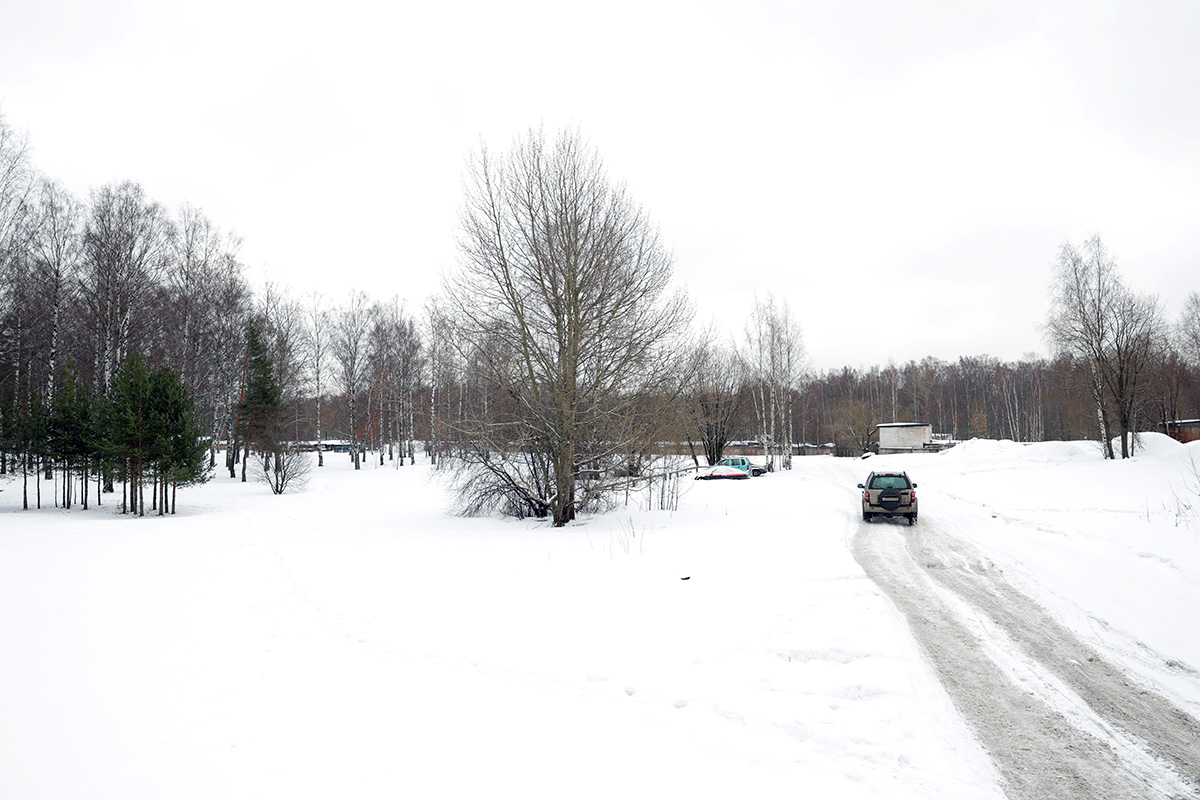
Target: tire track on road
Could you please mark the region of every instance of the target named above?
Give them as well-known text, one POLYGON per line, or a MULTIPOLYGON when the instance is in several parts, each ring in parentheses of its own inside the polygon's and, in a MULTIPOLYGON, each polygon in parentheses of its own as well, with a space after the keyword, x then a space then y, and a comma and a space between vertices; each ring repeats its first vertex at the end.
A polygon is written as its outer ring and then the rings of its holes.
POLYGON ((1015 589, 969 545, 923 520, 916 528, 862 523, 851 539, 852 553, 867 573, 904 614, 916 638, 954 702, 1003 775, 1010 800, 1176 798, 1200 798, 1200 723, 1156 694, 1137 686, 1033 601, 1015 589), (1049 703, 1046 691, 1036 691, 1014 679, 1012 666, 998 663, 988 652, 1015 648, 1031 663, 1031 672, 1049 675, 1077 699, 1049 703), (1081 715, 1098 717, 1097 724, 1080 724, 1081 715), (1075 706, 1087 708, 1079 713, 1063 713, 1075 706))

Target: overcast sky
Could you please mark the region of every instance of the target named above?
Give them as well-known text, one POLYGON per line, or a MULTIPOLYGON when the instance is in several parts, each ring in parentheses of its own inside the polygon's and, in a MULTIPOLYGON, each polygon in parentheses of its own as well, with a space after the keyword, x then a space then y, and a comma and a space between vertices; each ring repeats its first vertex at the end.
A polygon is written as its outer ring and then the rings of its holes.
POLYGON ((242 254, 254 280, 273 279, 300 294, 319 289, 337 301, 353 286, 380 300, 399 294, 417 312, 456 259, 454 240, 466 155, 483 143, 500 151, 529 128, 576 126, 659 225, 702 324, 713 317, 737 334, 757 295, 786 300, 800 319, 812 365, 820 369, 986 353, 1006 360, 1041 352, 1051 266, 1059 246, 1099 233, 1133 287, 1160 295, 1172 320, 1187 293, 1200 285, 1200 2, 1119 2, 696 2, 307 2, 114 0, 0 0, 0 114, 29 137, 35 165, 82 197, 105 183, 133 179, 169 208, 187 201, 245 239, 242 254))

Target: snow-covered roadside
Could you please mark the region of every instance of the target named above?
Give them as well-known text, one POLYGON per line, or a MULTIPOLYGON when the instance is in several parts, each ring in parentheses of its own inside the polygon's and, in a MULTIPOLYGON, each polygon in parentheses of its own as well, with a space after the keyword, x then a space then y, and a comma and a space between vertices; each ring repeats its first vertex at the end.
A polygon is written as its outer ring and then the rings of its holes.
POLYGON ((845 550, 847 493, 797 472, 741 482, 691 482, 678 512, 622 512, 559 531, 527 523, 453 518, 424 468, 350 470, 334 459, 306 492, 275 498, 259 487, 221 480, 180 496, 181 515, 173 519, 121 519, 107 510, 16 512, 9 491, 0 500, 0 797, 166 797, 489 796, 506 787, 530 796, 701 795, 891 797, 998 798, 994 774, 917 652, 901 620, 845 550))

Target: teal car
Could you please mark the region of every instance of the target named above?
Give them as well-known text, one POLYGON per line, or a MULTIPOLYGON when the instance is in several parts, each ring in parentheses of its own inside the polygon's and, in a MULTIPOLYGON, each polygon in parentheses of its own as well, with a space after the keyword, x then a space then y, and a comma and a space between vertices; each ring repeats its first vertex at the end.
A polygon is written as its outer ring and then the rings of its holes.
POLYGON ((765 473, 766 469, 763 467, 752 463, 749 458, 742 456, 735 456, 721 459, 716 466, 722 466, 731 467, 742 471, 751 476, 757 477, 765 473))

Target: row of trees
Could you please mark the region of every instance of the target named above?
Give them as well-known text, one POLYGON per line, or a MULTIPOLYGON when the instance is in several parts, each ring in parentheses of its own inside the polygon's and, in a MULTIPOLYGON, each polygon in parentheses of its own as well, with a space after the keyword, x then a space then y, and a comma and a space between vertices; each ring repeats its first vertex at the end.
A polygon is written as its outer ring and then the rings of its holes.
MULTIPOLYGON (((954 439, 978 437, 1038 441, 1052 439, 1092 439, 1100 441, 1108 458, 1131 456, 1135 431, 1170 430, 1172 421, 1197 417, 1200 406, 1200 294, 1191 292, 1177 321, 1169 322, 1158 299, 1129 287, 1097 236, 1077 248, 1068 242, 1062 246, 1054 266, 1051 308, 1044 331, 1053 356, 1048 359, 1031 354, 1013 363, 986 356, 963 357, 952 363, 930 358, 862 370, 847 368, 807 377, 794 399, 801 441, 833 444, 846 455, 869 449, 876 424, 901 421, 925 421, 954 439)), ((730 354, 716 360, 727 373, 738 360, 730 354)), ((747 429, 744 421, 734 429, 747 429)))
MULTIPOLYGON (((461 267, 417 318, 397 300, 381 303, 355 291, 335 305, 318 296, 298 300, 276 285, 250 291, 238 255, 238 242, 189 205, 169 213, 132 182, 101 187, 81 202, 32 169, 24 143, 0 121, 0 398, 17 421, 48 415, 75 392, 99 409, 115 402, 127 365, 141 364, 153 375, 172 375, 193 405, 191 420, 214 468, 222 448, 229 477, 246 481, 250 468, 280 492, 303 471, 302 443, 343 442, 358 469, 369 452, 397 466, 415 461, 418 440, 435 466, 457 477, 463 510, 540 516, 565 525, 581 510, 603 508, 615 491, 678 469, 678 457, 716 462, 732 440, 756 440, 774 468, 787 468, 800 443, 835 443, 844 454, 861 452, 879 422, 923 421, 956 438, 1094 438, 1104 440, 1200 410, 1200 299, 1193 295, 1178 326, 1166 325, 1158 302, 1129 291, 1098 239, 1058 255, 1053 311, 1046 328, 1054 356, 1007 363, 985 356, 813 374, 807 368, 800 324, 785 301, 768 296, 757 303, 737 340, 690 332, 690 305, 670 289, 672 260, 650 221, 625 188, 610 182, 598 155, 573 131, 551 141, 533 131, 500 157, 483 150, 471 161, 460 236, 461 267)), ((70 474, 96 467, 51 450, 49 434, 5 435, 0 469, 71 463, 70 474)), ((122 457, 124 475, 136 475, 139 508, 145 479, 162 488, 171 470, 144 454, 122 457)))
MULTIPOLYGON (((238 256, 240 242, 191 205, 170 213, 133 181, 101 186, 82 202, 33 167, 27 143, 0 116, 0 397, 25 417, 48 414, 60 393, 63 365, 70 364, 77 383, 99 400, 108 400, 121 367, 137 356, 154 369, 170 368, 194 402, 194 415, 209 446, 209 464, 215 466, 223 443, 228 474, 246 479, 247 447, 281 456, 296 451, 295 440, 332 438, 349 441, 357 459, 367 440, 413 458, 414 393, 421 373, 416 327, 399 303, 370 303, 362 293, 354 293, 338 308, 316 297, 300 302, 275 285, 252 292, 238 256)), ((16 467, 32 446, 6 439, 0 469, 16 467)), ((284 460, 262 461, 278 472, 284 460)))
POLYGON ((150 510, 174 513, 176 488, 203 482, 207 477, 206 453, 190 397, 177 373, 167 367, 150 368, 142 357, 136 355, 126 360, 114 374, 108 395, 100 396, 81 383, 72 367, 62 369, 53 399, 48 401, 35 389, 8 395, 0 405, 0 450, 8 456, 3 467, 19 469, 22 475, 23 508, 30 508, 29 476, 34 476, 34 505, 41 507, 41 477, 44 472, 56 480, 55 504, 69 509, 76 504, 89 508, 90 487, 94 484, 96 505, 102 504, 102 489, 112 491, 114 478, 123 482, 121 510, 145 516, 146 490, 150 488, 150 510))

